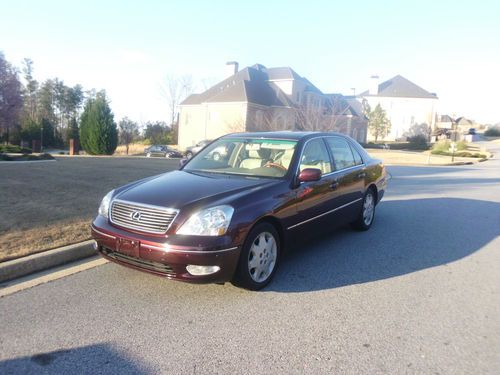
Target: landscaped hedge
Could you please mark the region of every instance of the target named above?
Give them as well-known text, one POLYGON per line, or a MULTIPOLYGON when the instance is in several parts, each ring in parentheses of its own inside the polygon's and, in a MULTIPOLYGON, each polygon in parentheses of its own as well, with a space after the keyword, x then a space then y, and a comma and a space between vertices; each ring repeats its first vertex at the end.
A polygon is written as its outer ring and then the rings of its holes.
MULTIPOLYGON (((484 154, 478 153, 473 153, 465 151, 459 151, 454 153, 455 158, 456 157, 460 157, 479 158, 486 158, 488 157, 484 154)), ((435 149, 431 151, 431 154, 436 155, 452 156, 453 154, 452 152, 443 150, 435 149)))
POLYGON ((23 148, 17 145, 14 145, 8 144, 6 145, 0 145, 0 153, 19 153, 28 154, 32 152, 33 151, 29 148, 23 148))

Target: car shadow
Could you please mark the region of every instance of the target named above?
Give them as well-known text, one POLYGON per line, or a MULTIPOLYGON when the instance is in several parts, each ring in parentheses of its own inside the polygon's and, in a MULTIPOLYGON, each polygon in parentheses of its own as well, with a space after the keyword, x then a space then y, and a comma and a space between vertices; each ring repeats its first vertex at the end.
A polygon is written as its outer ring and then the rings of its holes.
POLYGON ((340 228, 327 235, 322 227, 323 234, 311 233, 302 233, 299 240, 283 260, 272 283, 264 291, 285 292, 302 292, 328 289, 381 280, 404 275, 457 261, 477 251, 500 235, 500 203, 467 199, 445 198, 431 199, 392 200, 384 201, 377 207, 376 219, 371 229, 366 232, 356 232, 347 227, 340 228))
POLYGON ((150 374, 153 370, 113 348, 109 343, 98 344, 56 351, 40 353, 28 356, 4 360, 0 361, 0 373, 5 374, 95 374, 150 374))

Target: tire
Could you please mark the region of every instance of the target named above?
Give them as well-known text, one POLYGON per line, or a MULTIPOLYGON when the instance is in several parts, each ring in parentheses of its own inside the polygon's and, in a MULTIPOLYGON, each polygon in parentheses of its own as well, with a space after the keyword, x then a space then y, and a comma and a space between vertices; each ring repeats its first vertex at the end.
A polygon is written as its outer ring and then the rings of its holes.
POLYGON ((220 153, 216 152, 212 155, 212 159, 215 161, 219 161, 221 158, 221 157, 220 153))
POLYGON ((147 152, 146 157, 150 158, 148 157, 151 157, 151 153, 148 153, 147 152))
POLYGON ((350 224, 355 229, 360 231, 364 231, 368 230, 372 226, 375 216, 376 198, 375 193, 371 187, 366 192, 363 199, 363 204, 359 214, 356 220, 350 224))
POLYGON ((189 159, 193 157, 193 153, 191 152, 187 152, 186 155, 187 158, 189 159))
POLYGON ((272 279, 278 267, 281 251, 281 246, 278 233, 274 226, 268 223, 262 223, 255 226, 248 234, 241 252, 237 269, 233 282, 236 286, 255 291, 264 288, 272 279), (265 241, 263 247, 261 241, 265 241))

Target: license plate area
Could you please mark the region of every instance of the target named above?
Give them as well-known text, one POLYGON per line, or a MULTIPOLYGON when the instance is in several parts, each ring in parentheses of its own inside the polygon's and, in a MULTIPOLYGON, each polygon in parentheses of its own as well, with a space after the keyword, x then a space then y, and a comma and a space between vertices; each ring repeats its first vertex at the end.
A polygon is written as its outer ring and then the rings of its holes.
POLYGON ((141 241, 133 240, 129 240, 121 238, 117 238, 116 241, 116 251, 125 255, 127 255, 133 257, 139 258, 140 242, 141 241))

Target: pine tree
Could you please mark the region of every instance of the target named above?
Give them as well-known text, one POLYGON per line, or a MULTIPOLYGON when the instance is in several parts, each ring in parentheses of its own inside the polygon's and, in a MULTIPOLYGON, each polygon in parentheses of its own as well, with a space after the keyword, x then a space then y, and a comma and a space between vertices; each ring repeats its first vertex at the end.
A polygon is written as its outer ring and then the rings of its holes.
POLYGON ((94 155, 100 155, 105 154, 110 155, 114 153, 118 143, 118 135, 116 123, 114 121, 114 116, 110 108, 104 90, 97 94, 95 98, 89 98, 86 104, 81 118, 80 133, 80 140, 82 148, 89 154, 94 155))

